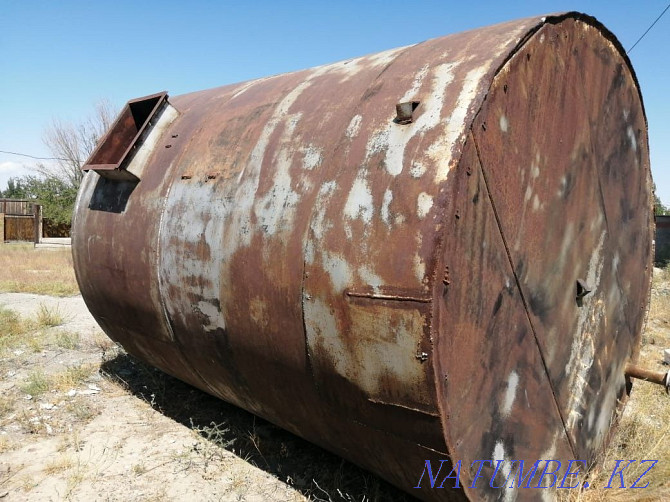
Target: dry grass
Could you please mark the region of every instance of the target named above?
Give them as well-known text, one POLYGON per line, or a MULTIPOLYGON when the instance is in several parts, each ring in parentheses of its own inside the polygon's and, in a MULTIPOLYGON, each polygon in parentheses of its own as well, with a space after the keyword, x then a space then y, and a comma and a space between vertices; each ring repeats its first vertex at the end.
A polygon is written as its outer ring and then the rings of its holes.
POLYGON ((0 292, 20 292, 40 294, 62 297, 76 295, 79 291, 74 274, 72 258, 70 250, 35 249, 32 244, 1 244, 0 249, 0 292))
POLYGON ((66 391, 79 386, 85 382, 97 369, 97 365, 81 365, 69 366, 62 372, 50 375, 39 369, 32 371, 21 387, 21 391, 32 396, 39 396, 51 390, 66 391))
POLYGON ((22 318, 15 312, 0 306, 0 355, 3 355, 7 350, 12 349, 18 346, 26 343, 26 336, 33 328, 33 324, 22 318))
POLYGON ((21 387, 22 392, 34 397, 39 396, 49 391, 54 386, 49 376, 40 369, 38 369, 30 373, 27 380, 21 387))
POLYGON ((99 414, 99 410, 97 406, 86 402, 80 399, 75 399, 75 400, 67 404, 65 409, 67 413, 81 423, 86 423, 90 421, 99 414))
POLYGON ((50 307, 41 302, 38 309, 36 319, 38 326, 46 328, 53 327, 61 325, 65 322, 65 318, 63 314, 57 306, 53 307, 50 307))
POLYGON ((65 331, 60 331, 55 336, 55 341, 57 346, 64 349, 69 350, 76 350, 80 347, 81 337, 79 333, 75 332, 65 331))
POLYGON ((58 390, 63 391, 78 387, 86 381, 97 369, 97 365, 89 364, 83 364, 81 365, 69 366, 62 372, 53 376, 53 387, 58 390))
POLYGON ((0 419, 4 418, 4 417, 12 412, 14 408, 14 401, 8 398, 3 396, 4 397, 0 397, 0 419))
POLYGON ((0 454, 2 454, 10 451, 13 450, 14 446, 13 442, 10 439, 7 435, 0 435, 0 454))
POLYGON ((60 473, 70 469, 75 465, 70 455, 62 455, 48 463, 44 469, 44 472, 48 475, 52 476, 52 475, 60 473))

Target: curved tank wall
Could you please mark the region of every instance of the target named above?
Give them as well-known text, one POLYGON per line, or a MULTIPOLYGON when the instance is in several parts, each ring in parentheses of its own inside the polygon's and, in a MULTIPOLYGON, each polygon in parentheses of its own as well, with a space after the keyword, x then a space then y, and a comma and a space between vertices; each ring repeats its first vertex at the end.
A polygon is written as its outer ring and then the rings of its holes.
POLYGON ((636 357, 650 289, 652 227, 649 162, 644 111, 633 70, 617 40, 592 17, 573 13, 521 20, 449 36, 356 59, 175 97, 163 93, 131 101, 89 160, 73 218, 73 250, 76 273, 84 299, 105 332, 135 356, 199 388, 261 416, 364 467, 424 500, 512 497, 535 497, 504 482, 517 472, 513 459, 592 459, 601 451, 627 393, 624 365, 636 357), (460 467, 460 489, 415 489, 429 459, 446 471, 460 467), (506 460, 501 470, 489 461, 477 483, 473 460, 506 460))

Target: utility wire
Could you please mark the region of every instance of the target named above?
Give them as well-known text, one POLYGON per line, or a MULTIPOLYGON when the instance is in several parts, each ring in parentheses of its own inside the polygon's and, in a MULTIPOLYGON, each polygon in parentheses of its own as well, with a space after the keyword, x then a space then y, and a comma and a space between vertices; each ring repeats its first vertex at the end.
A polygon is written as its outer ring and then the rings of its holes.
POLYGON ((659 16, 656 19, 649 27, 639 38, 630 48, 627 52, 630 53, 634 48, 646 35, 661 18, 670 7, 670 3, 669 3, 659 16))
POLYGON ((20 156, 26 157, 39 160, 55 160, 68 161, 69 159, 53 157, 40 157, 27 154, 8 151, 0 150, 0 153, 2 153, 20 156))

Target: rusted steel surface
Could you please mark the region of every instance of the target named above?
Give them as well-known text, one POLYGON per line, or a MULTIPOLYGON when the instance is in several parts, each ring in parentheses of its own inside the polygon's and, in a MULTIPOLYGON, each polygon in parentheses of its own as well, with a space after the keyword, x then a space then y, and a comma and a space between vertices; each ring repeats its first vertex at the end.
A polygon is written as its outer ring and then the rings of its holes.
MULTIPOLYGON (((86 303, 107 334, 134 355, 198 387, 276 423, 351 460, 424 500, 537 497, 537 493, 489 488, 485 481, 471 489, 473 460, 592 459, 601 450, 626 396, 625 363, 635 361, 650 288, 652 227, 649 164, 644 110, 631 66, 614 37, 593 18, 573 13, 506 23, 317 68, 165 99, 142 124, 115 125, 103 142, 121 140, 108 148, 128 155, 114 159, 111 177, 101 177, 91 165, 80 190, 73 225, 73 249, 76 273, 86 303), (461 460, 461 490, 415 488, 428 459, 448 471, 461 460)), ((502 469, 493 485, 502 485, 509 471, 502 469)))

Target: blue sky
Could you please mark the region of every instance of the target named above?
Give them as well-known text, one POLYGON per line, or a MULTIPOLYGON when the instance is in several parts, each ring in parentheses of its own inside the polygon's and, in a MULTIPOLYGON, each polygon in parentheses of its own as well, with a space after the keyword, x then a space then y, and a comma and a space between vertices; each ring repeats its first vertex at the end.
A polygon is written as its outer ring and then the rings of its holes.
MULTIPOLYGON (((50 155, 41 140, 45 128, 53 118, 77 121, 90 113, 96 101, 106 97, 119 107, 130 99, 163 90, 176 95, 240 81, 314 66, 414 43, 439 36, 522 17, 568 10, 587 12, 603 22, 628 49, 668 4, 668 0, 640 2, 622 1, 532 1, 524 2, 352 1, 308 2, 282 1, 214 2, 60 1, 0 0, 0 150, 23 152, 38 156, 50 155)), ((659 195, 667 205, 670 199, 670 10, 630 54, 641 86, 649 123, 652 170, 659 195)), ((0 189, 5 187, 8 176, 26 173, 32 164, 30 159, 0 153, 0 189)))

